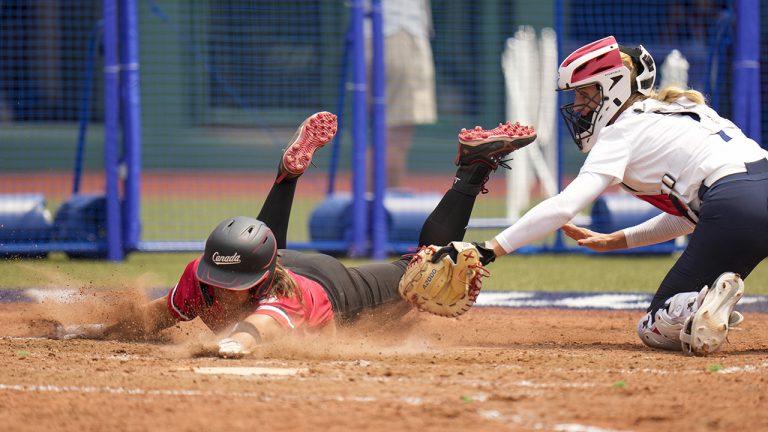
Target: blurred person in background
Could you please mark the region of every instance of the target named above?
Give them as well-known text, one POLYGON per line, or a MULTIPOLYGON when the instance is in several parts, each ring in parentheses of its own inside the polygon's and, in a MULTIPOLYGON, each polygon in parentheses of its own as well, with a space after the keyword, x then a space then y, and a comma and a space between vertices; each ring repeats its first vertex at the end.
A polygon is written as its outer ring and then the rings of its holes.
POLYGON ((661 283, 646 312, 637 325, 638 336, 649 347, 703 354, 716 352, 726 339, 729 329, 741 323, 744 317, 733 308, 743 294, 743 280, 768 254, 768 153, 730 121, 720 116, 706 104, 703 95, 698 91, 671 86, 655 90, 656 65, 646 48, 622 46, 611 36, 576 49, 559 66, 558 88, 573 95, 573 102, 561 107, 562 115, 577 146, 587 157, 578 175, 561 193, 538 204, 511 226, 483 244, 498 256, 506 255, 561 228, 580 245, 596 251, 609 251, 660 243, 690 234, 688 245, 661 283), (599 233, 568 223, 610 186, 619 183, 625 190, 663 210, 662 214, 636 226, 612 233, 599 233))
MULTIPOLYGON (((386 84, 386 130, 387 188, 400 188, 404 186, 408 158, 412 145, 416 126, 435 123, 437 119, 435 88, 435 69, 430 39, 433 31, 430 4, 429 0, 381 0, 385 59, 384 57, 386 84)), ((370 37, 370 26, 366 32, 370 37)))

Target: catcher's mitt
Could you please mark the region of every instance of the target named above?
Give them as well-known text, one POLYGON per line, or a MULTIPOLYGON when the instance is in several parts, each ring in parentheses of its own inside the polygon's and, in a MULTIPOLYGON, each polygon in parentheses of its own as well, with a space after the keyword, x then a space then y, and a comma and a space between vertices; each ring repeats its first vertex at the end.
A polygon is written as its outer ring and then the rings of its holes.
POLYGON ((454 248, 456 253, 445 253, 444 247, 432 245, 422 247, 413 257, 400 281, 399 288, 399 293, 405 301, 421 310, 442 316, 455 317, 464 313, 474 304, 482 286, 481 278, 489 275, 480 260, 480 254, 474 244, 463 242, 452 242, 446 247, 454 248), (438 251, 443 252, 442 256, 433 264, 433 258, 438 251), (455 255, 455 261, 450 257, 455 255))

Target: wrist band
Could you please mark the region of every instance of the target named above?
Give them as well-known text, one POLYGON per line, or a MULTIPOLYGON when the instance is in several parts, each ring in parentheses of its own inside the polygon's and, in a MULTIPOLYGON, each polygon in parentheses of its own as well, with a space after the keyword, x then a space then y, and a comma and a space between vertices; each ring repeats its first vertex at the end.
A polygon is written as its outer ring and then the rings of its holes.
POLYGON ((235 326, 230 334, 230 336, 241 332, 246 333, 253 337, 257 344, 261 343, 261 336, 259 331, 257 327, 251 323, 247 321, 239 321, 235 326))

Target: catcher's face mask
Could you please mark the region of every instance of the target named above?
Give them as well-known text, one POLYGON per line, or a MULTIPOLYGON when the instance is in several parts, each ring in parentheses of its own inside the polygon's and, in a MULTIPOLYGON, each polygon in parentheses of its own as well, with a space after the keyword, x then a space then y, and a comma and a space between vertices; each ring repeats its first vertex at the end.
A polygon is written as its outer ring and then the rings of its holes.
POLYGON ((558 73, 558 90, 585 90, 576 94, 574 102, 561 107, 561 112, 579 149, 585 153, 591 150, 595 143, 602 127, 606 126, 632 94, 630 78, 631 72, 622 62, 619 45, 613 35, 584 46, 576 50, 561 63, 558 73), (586 91, 588 86, 598 90, 598 96, 586 91))
POLYGON ((593 84, 577 88, 571 93, 574 97, 574 101, 560 106, 561 114, 577 147, 584 152, 589 151, 584 149, 585 145, 595 135, 595 125, 596 113, 600 112, 604 103, 603 93, 601 87, 597 85, 593 84))

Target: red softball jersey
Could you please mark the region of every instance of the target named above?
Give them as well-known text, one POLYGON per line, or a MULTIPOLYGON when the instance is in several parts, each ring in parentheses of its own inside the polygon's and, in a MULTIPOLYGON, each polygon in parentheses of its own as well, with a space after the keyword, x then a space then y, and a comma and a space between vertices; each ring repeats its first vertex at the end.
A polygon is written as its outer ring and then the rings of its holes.
MULTIPOLYGON (((266 315, 274 319, 284 328, 306 332, 311 332, 322 328, 333 320, 332 306, 324 289, 319 283, 286 269, 296 282, 300 294, 291 297, 275 296, 264 298, 253 304, 253 313, 266 315)), ((178 321, 188 321, 198 317, 212 330, 219 331, 234 323, 233 319, 228 317, 216 299, 216 291, 222 288, 211 287, 213 302, 209 306, 204 297, 196 273, 201 257, 189 262, 179 281, 167 296, 168 311, 178 321)))

